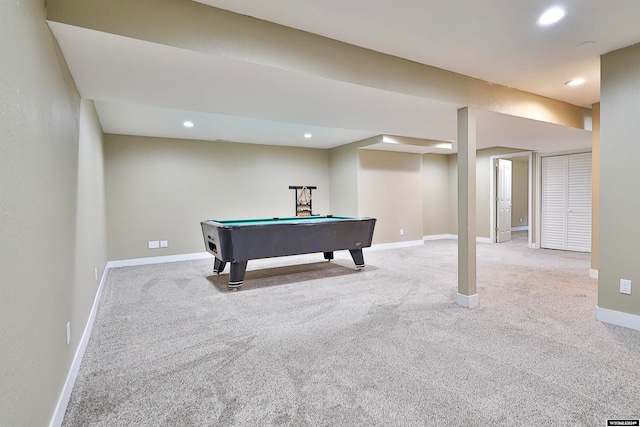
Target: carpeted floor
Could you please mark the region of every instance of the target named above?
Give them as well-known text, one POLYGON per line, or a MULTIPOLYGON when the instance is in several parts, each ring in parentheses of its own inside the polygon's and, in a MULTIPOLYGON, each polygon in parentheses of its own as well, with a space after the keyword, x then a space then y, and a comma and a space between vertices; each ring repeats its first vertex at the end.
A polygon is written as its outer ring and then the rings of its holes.
POLYGON ((212 276, 213 260, 195 261, 113 269, 109 271, 96 321, 64 419, 64 426, 530 426, 605 426, 607 419, 640 419, 640 332, 595 321, 597 281, 588 278, 590 254, 528 249, 523 233, 515 233, 512 242, 477 245, 479 308, 469 310, 454 305, 457 288, 457 244, 456 240, 428 241, 424 246, 365 252, 366 270, 355 272, 348 252, 337 252, 334 263, 322 262, 322 254, 250 261, 243 290, 227 291, 228 269, 222 276, 212 276))

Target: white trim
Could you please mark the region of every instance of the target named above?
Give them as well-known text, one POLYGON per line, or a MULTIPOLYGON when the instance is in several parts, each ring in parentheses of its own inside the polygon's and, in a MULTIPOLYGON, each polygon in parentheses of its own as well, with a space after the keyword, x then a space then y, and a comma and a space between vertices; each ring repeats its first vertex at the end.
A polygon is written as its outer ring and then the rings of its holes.
POLYGON ((529 227, 527 226, 521 226, 517 227, 512 227, 512 231, 528 231, 529 227))
POLYGON ((131 266, 135 266, 155 264, 203 259, 211 258, 213 256, 207 252, 202 252, 196 253, 175 255, 152 257, 129 259, 110 261, 107 264, 107 268, 113 268, 131 266))
POLYGON ((438 235, 431 235, 423 236, 423 240, 426 241, 438 240, 447 239, 453 239, 457 240, 458 236, 454 234, 440 234, 438 235))
MULTIPOLYGON (((458 235, 454 234, 443 234, 441 235, 437 235, 423 236, 423 240, 425 241, 438 240, 447 239, 451 239, 458 240, 458 235)), ((479 243, 491 243, 491 242, 490 238, 486 237, 476 237, 476 242, 479 243)))
POLYGON ((384 250, 388 249, 401 248, 415 246, 422 246, 425 242, 422 240, 415 240, 411 241, 407 241, 388 243, 377 244, 372 246, 368 248, 363 248, 363 250, 367 251, 384 250))
POLYGON ((590 269, 589 272, 589 277, 593 279, 598 279, 598 271, 600 270, 594 269, 590 269))
MULTIPOLYGON (((164 256, 140 258, 111 261, 107 262, 107 268, 112 268, 147 265, 194 260, 207 259, 214 257, 207 252, 201 252, 199 253, 194 253, 164 256)), ((424 244, 424 240, 413 240, 411 241, 406 241, 387 243, 372 245, 371 247, 363 248, 364 251, 370 251, 391 249, 415 246, 420 246, 424 244)), ((458 238, 454 235, 441 235, 444 236, 454 236, 449 238, 458 238)))
POLYGON ((458 293, 456 293, 456 304, 459 306, 466 308, 473 308, 477 307, 479 303, 479 299, 478 294, 471 295, 469 296, 458 293))
POLYGON ((608 309, 596 307, 596 319, 602 322, 638 330, 640 330, 640 316, 632 314, 608 309))
POLYGON ((50 427, 58 427, 62 425, 64 417, 79 370, 92 330, 95 320, 100 299, 108 273, 110 267, 106 266, 104 271, 94 299, 94 303, 90 312, 88 320, 79 343, 62 390, 57 403, 50 423, 50 427))
POLYGON ((592 153, 592 149, 588 148, 590 149, 579 149, 563 151, 555 152, 539 153, 541 157, 547 157, 562 156, 576 154, 581 154, 592 153))

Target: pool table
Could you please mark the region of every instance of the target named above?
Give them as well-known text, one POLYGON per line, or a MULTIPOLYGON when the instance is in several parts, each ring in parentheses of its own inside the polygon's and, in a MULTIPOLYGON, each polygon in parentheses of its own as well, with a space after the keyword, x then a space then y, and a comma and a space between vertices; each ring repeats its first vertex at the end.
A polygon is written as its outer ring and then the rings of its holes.
POLYGON ((254 259, 322 252, 327 260, 333 259, 333 252, 337 250, 349 250, 357 270, 364 268, 363 248, 371 246, 376 218, 324 215, 315 216, 253 219, 239 220, 210 220, 201 222, 202 231, 206 250, 215 257, 213 272, 220 275, 227 262, 231 263, 229 280, 228 284, 229 288, 237 288, 243 284, 247 263, 249 259, 254 259))

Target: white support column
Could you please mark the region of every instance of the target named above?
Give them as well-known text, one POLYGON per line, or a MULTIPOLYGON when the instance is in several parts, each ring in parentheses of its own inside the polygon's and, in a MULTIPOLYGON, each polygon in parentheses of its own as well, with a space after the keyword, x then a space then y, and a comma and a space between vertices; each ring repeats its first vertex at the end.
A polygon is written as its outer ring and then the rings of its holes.
POLYGON ((458 292, 456 296, 456 303, 462 307, 473 308, 478 305, 478 296, 476 290, 476 110, 466 107, 458 110, 458 292))

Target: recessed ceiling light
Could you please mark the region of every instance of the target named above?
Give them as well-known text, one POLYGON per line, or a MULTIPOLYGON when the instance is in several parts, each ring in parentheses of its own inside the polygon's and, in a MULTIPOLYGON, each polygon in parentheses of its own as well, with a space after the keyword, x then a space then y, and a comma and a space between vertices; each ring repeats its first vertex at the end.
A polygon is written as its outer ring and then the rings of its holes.
POLYGON ((308 133, 305 133, 304 135, 305 139, 306 137, 307 139, 312 137, 312 134, 308 133))
POLYGON ((565 85, 572 86, 577 86, 583 84, 585 81, 585 79, 581 78, 576 78, 565 83, 565 85))
POLYGON ((565 12, 562 8, 554 7, 547 10, 539 17, 537 21, 539 25, 545 26, 553 24, 561 20, 565 16, 565 12))
POLYGON ((193 122, 189 121, 185 121, 184 123, 183 121, 183 126, 189 128, 193 127, 194 126, 193 122))

